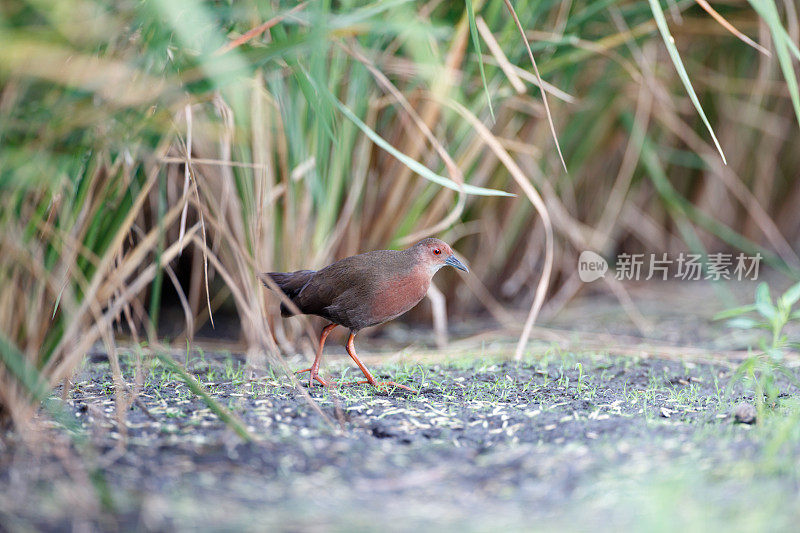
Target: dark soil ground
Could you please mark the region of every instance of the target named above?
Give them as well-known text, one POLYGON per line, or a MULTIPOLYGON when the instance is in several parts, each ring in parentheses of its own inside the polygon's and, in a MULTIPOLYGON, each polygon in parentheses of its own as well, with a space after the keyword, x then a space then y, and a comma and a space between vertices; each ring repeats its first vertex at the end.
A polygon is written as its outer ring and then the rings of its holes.
MULTIPOLYGON (((70 417, 77 419, 89 435, 89 443, 44 438, 36 453, 8 440, 0 451, 0 520, 8 530, 112 529, 139 530, 245 530, 324 531, 437 529, 483 531, 531 529, 610 529, 681 523, 714 528, 732 525, 777 528, 798 523, 796 454, 800 449, 798 431, 775 422, 758 428, 735 422, 731 414, 743 394, 738 389, 728 397, 724 390, 732 374, 731 366, 588 354, 579 355, 551 350, 521 363, 466 357, 446 365, 398 364, 377 371, 419 391, 379 391, 361 386, 295 388, 289 378, 274 374, 248 383, 239 358, 223 354, 190 357, 188 369, 216 400, 239 417, 256 440, 246 444, 197 397, 177 375, 154 363, 148 365, 139 403, 126 412, 125 447, 116 420, 112 380, 107 362, 88 362, 67 402, 70 417), (307 390, 321 410, 321 415, 308 400, 307 390), (85 472, 75 464, 95 465, 85 472)), ((133 367, 127 366, 125 379, 134 383, 133 367)), ((351 368, 342 379, 356 378, 351 368)))
MULTIPOLYGON (((64 404, 58 389, 34 432, 0 436, 0 531, 77 530, 415 531, 596 530, 777 531, 797 529, 800 517, 800 394, 782 375, 773 383, 781 393, 751 424, 737 422, 733 414, 742 403, 754 406, 754 380, 733 379, 738 365, 761 332, 734 332, 707 318, 721 308, 710 293, 684 283, 636 300, 653 328, 646 339, 621 313, 616 301, 594 297, 576 303, 547 328, 535 331, 537 341, 521 363, 511 361, 516 334, 477 336, 425 357, 419 344, 426 335, 390 324, 372 344, 383 351, 393 342, 412 347, 399 356, 369 357, 369 338, 358 344, 377 377, 402 382, 418 391, 379 391, 366 386, 306 387, 276 368, 251 380, 240 355, 210 350, 177 357, 216 403, 234 414, 254 439, 247 443, 173 372, 151 359, 136 374, 132 356, 123 354, 124 379, 131 387, 140 382, 139 402, 117 414, 111 368, 102 352, 87 360, 64 404), (59 427, 72 421, 70 433, 59 427)), ((327 353, 340 357, 324 373, 347 383, 359 377, 334 337, 327 353)), ((458 322, 455 337, 463 338, 486 327, 458 322)), ((782 363, 788 374, 797 376, 796 354, 782 363)), ((288 362, 293 369, 306 367, 308 358, 296 357, 288 362)), ((740 303, 753 300, 749 287, 740 303)), ((757 374, 766 385, 772 373, 757 374)))

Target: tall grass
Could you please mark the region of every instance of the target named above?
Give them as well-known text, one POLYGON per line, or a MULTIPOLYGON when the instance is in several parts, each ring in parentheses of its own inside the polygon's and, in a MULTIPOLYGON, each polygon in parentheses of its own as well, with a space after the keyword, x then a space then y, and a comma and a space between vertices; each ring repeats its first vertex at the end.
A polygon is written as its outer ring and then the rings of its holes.
MULTIPOLYGON (((102 341, 118 374, 118 410, 132 399, 118 372, 114 332, 121 327, 154 343, 163 287, 173 285, 186 318, 185 337, 189 339, 225 302, 234 302, 252 362, 296 343, 304 326, 277 320, 277 302, 259 287, 258 271, 319 267, 338 257, 380 247, 401 247, 433 232, 454 244, 476 274, 455 285, 452 277, 437 278, 452 312, 489 312, 497 321, 516 326, 523 320, 513 311, 538 305, 549 290, 545 313, 552 314, 582 289, 573 265, 579 251, 589 248, 602 252, 742 249, 761 253, 772 266, 797 277, 800 235, 797 134, 797 12, 791 2, 715 5, 716 19, 707 13, 708 3, 612 0, 593 2, 453 2, 203 2, 196 0, 118 1, 112 5, 92 0, 7 0, 0 8, 0 345, 0 408, 23 421, 44 391, 71 375, 90 345, 102 341), (547 223, 553 221, 553 255, 547 259, 547 223), (549 114, 539 88, 546 90, 549 114)), ((631 308, 623 287, 610 278, 607 287, 631 308)))

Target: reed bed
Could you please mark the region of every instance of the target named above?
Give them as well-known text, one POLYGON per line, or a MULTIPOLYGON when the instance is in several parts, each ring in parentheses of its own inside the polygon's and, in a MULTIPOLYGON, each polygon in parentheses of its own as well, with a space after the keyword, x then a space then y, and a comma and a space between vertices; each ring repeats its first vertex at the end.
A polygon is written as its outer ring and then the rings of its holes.
MULTIPOLYGON (((8 0, 0 8, 0 372, 0 416, 23 424, 54 385, 66 382, 91 346, 101 342, 115 370, 119 417, 135 398, 135 385, 125 384, 119 373, 117 334, 124 330, 134 345, 158 346, 163 294, 174 294, 186 322, 176 342, 184 342, 228 305, 235 310, 253 366, 300 343, 310 324, 277 320, 278 298, 261 288, 258 272, 319 267, 340 257, 380 247, 402 247, 432 233, 452 243, 475 274, 462 280, 441 274, 431 300, 442 332, 443 297, 450 315, 486 313, 503 325, 530 328, 540 311, 550 317, 584 288, 574 269, 579 252, 590 248, 609 258, 620 252, 735 251, 761 253, 769 266, 793 278, 799 274, 800 211, 797 68, 800 27, 794 2, 589 1, 449 2, 203 2, 196 0, 117 1, 111 5, 90 0, 8 0)), ((608 275, 604 285, 641 321, 621 285, 608 275)))

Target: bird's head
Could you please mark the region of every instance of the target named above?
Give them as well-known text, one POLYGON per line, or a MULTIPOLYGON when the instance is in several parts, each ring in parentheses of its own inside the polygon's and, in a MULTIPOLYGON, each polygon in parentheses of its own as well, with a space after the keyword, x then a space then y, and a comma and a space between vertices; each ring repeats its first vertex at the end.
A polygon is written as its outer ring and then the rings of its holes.
POLYGON ((431 276, 443 266, 451 266, 463 271, 468 272, 467 267, 455 257, 451 248, 448 244, 438 239, 432 238, 427 238, 414 245, 411 249, 416 255, 419 262, 426 266, 431 276))

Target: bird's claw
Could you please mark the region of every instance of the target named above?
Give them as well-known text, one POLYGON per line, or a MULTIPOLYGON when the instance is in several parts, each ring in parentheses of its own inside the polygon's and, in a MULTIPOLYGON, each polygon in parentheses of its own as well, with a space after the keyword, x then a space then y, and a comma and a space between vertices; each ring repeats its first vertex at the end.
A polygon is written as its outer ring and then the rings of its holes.
POLYGON ((362 380, 352 383, 355 384, 370 384, 376 388, 381 389, 387 386, 391 386, 399 388, 415 393, 418 392, 409 387, 392 381, 382 381, 380 382, 376 381, 362 380))
POLYGON ((301 370, 297 371, 294 374, 298 374, 306 372, 311 372, 311 375, 309 377, 309 389, 313 386, 314 381, 319 382, 323 387, 335 386, 336 384, 333 380, 327 381, 318 375, 318 373, 311 368, 301 370))
POLYGON ((311 372, 309 379, 309 388, 313 387, 313 382, 316 381, 325 387, 331 387, 352 385, 369 384, 379 389, 383 389, 389 386, 403 389, 414 393, 418 392, 411 388, 393 381, 388 381, 362 380, 353 382, 337 384, 335 381, 331 380, 326 381, 322 378, 311 368, 300 370, 294 373, 298 374, 306 372, 311 372))

